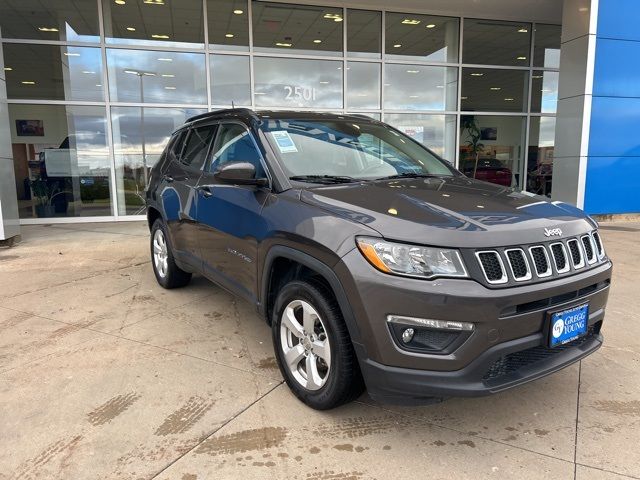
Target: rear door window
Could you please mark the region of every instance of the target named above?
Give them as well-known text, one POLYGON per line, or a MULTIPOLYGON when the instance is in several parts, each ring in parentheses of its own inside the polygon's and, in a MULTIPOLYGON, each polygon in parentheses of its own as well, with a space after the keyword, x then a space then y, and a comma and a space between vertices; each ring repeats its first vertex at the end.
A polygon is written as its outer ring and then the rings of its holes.
POLYGON ((200 169, 206 161, 210 146, 215 134, 216 129, 216 125, 207 125, 191 129, 180 158, 181 163, 195 169, 200 169))
POLYGON ((184 141, 187 131, 188 130, 182 130, 176 134, 170 146, 168 152, 169 161, 173 162, 175 161, 179 161, 184 145, 184 141))

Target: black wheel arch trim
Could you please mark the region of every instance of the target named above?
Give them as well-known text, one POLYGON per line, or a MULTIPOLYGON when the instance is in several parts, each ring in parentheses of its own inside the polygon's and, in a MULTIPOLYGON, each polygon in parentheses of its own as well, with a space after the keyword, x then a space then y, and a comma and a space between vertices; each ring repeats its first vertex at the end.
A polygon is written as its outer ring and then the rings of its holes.
MULTIPOLYGON (((296 249, 281 245, 275 245, 269 249, 264 261, 261 278, 259 312, 268 322, 266 301, 270 285, 270 272, 274 262, 278 258, 285 258, 294 261, 315 271, 324 278, 332 289, 342 313, 352 341, 354 343, 354 347, 362 345, 360 331, 344 288, 339 278, 331 267, 316 258, 296 249)), ((356 348, 356 352, 359 352, 360 348, 356 348)))

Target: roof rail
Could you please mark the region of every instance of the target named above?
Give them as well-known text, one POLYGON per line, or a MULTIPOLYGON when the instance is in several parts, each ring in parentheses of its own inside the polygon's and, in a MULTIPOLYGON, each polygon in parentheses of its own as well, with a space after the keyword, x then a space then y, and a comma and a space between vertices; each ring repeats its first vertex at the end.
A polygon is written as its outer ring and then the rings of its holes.
POLYGON ((215 115, 227 113, 243 113, 248 114, 254 117, 257 117, 254 111, 248 108, 232 108, 230 109, 220 109, 207 112, 191 117, 186 120, 186 123, 188 123, 215 115))
POLYGON ((368 120, 373 120, 378 121, 378 120, 368 115, 359 113, 349 113, 345 115, 356 117, 357 117, 368 120))

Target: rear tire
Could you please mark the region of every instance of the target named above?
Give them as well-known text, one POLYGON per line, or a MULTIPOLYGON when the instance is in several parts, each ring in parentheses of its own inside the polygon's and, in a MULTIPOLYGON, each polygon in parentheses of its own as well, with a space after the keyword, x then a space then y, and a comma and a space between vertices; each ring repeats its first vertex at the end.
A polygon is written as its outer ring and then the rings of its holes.
POLYGON ((186 286, 191 280, 192 274, 184 271, 176 265, 167 233, 166 226, 161 218, 157 218, 153 224, 151 231, 150 247, 151 251, 151 260, 154 273, 157 281, 163 288, 168 289, 178 288, 186 286))
POLYGON ((279 292, 275 302, 272 321, 272 333, 276 357, 282 374, 291 391, 302 401, 312 408, 319 410, 331 409, 356 399, 365 389, 354 349, 340 309, 331 291, 321 283, 294 280, 284 286, 279 292))

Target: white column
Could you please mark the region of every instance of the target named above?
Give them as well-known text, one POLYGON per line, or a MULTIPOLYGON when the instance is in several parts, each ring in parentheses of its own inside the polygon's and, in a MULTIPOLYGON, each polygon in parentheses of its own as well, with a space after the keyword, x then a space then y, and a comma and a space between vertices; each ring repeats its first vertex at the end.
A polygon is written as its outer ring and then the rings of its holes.
POLYGON ((584 204, 584 193, 588 152, 595 55, 598 4, 598 0, 564 0, 559 84, 552 186, 552 199, 563 201, 582 208, 584 204))
POLYGON ((19 239, 20 231, 14 169, 12 151, 10 128, 8 110, 6 88, 6 82, 2 46, 0 41, 0 244, 14 241, 15 239, 19 239))

